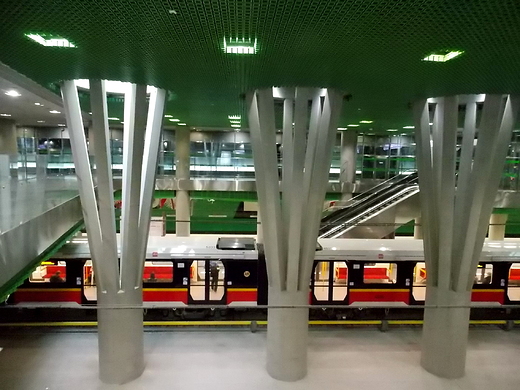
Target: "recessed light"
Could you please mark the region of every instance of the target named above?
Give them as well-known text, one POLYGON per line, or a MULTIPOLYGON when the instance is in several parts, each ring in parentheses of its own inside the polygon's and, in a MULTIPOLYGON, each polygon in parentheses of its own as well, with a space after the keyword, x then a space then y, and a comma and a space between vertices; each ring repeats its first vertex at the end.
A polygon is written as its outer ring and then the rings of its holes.
POLYGON ((44 46, 51 47, 66 47, 75 48, 76 46, 71 42, 67 39, 59 36, 55 36, 44 34, 25 34, 25 36, 40 44, 44 46))
POLYGON ((457 57, 465 52, 460 50, 458 51, 454 51, 446 50, 440 52, 432 53, 424 58, 423 57, 423 61, 438 62, 445 62, 457 57))
POLYGON ((179 123, 176 125, 182 126, 186 126, 186 123, 179 123))
POLYGON ((242 38, 243 39, 235 38, 224 38, 224 52, 228 54, 256 54, 257 50, 257 41, 255 37, 255 40, 242 38))
POLYGON ((361 120, 360 123, 365 124, 369 124, 374 122, 371 120, 361 120))
POLYGON ((42 106, 44 105, 38 102, 33 103, 37 106, 42 106))
POLYGON ((413 129, 416 127, 414 126, 405 126, 402 128, 407 129, 413 129))
POLYGON ((38 120, 37 123, 45 123, 45 121, 43 120, 38 120))
POLYGON ((11 117, 11 114, 3 113, 1 113, 0 116, 5 117, 11 117))
POLYGON ((348 125, 346 126, 348 127, 359 127, 359 124, 350 124, 348 125))
POLYGON ((56 110, 52 110, 48 112, 51 112, 49 113, 56 114, 60 114, 61 112, 56 110))
POLYGON ((18 97, 22 95, 18 92, 19 91, 14 90, 10 90, 4 93, 7 95, 13 97, 18 97))
POLYGON ((121 118, 113 117, 108 117, 108 120, 115 120, 119 121, 120 119, 121 118))
POLYGON ((169 121, 174 122, 181 122, 179 121, 181 120, 177 119, 173 118, 175 119, 169 119, 169 121))
POLYGON ((165 118, 171 118, 174 116, 170 115, 166 114, 168 115, 164 115, 165 118))

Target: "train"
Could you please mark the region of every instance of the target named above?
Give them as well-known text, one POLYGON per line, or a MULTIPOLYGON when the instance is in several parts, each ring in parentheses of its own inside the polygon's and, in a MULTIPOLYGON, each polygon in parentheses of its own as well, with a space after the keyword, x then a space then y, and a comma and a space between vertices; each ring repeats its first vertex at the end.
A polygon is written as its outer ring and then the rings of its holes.
MULTIPOLYGON (((149 238, 143 277, 143 299, 145 308, 158 308, 184 316, 198 307, 217 307, 226 309, 219 311, 220 315, 236 316, 237 311, 264 307, 268 303, 267 290, 268 282, 263 245, 257 243, 253 237, 223 237, 211 235, 185 237, 167 236, 149 238)), ((345 318, 369 312, 370 306, 395 310, 424 306, 427 276, 422 241, 409 238, 392 239, 320 239, 317 246, 312 274, 309 280, 309 302, 319 316, 329 318, 345 318)), ((8 303, 15 306, 40 305, 76 305, 84 307, 96 304, 96 278, 86 237, 73 239, 62 247, 54 256, 37 267, 30 276, 9 298, 8 303)), ((479 261, 472 292, 473 306, 495 307, 503 311, 520 304, 520 240, 486 241, 479 261)))

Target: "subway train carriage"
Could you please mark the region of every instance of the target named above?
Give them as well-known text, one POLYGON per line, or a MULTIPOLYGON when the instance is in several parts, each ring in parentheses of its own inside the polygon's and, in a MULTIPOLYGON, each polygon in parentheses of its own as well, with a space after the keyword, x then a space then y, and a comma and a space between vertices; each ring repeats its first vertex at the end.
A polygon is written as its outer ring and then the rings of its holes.
MULTIPOLYGON (((254 238, 240 237, 220 237, 207 235, 182 238, 173 236, 150 237, 143 276, 143 297, 146 307, 172 308, 176 310, 199 305, 228 306, 229 310, 236 308, 250 308, 267 304, 267 278, 263 245, 257 245, 254 238)), ((322 308, 324 312, 341 317, 343 309, 372 307, 402 308, 424 304, 427 275, 424 259, 422 240, 404 239, 321 239, 317 247, 313 271, 309 281, 309 303, 322 308)), ((17 305, 46 304, 63 306, 64 303, 84 305, 96 304, 96 273, 91 261, 87 240, 83 238, 71 240, 52 259, 41 264, 10 298, 9 303, 17 305)), ((472 297, 475 306, 495 306, 499 308, 520 304, 520 240, 486 241, 475 276, 472 297)))

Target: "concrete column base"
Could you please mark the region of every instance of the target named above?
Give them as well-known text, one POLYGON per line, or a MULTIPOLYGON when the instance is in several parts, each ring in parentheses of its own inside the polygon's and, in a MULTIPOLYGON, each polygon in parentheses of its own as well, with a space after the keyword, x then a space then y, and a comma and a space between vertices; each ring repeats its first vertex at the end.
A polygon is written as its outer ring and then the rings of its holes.
MULTIPOLYGON (((267 370, 270 376, 278 380, 291 382, 299 380, 305 377, 307 373, 307 358, 308 328, 309 308, 268 308, 268 315, 267 340, 267 370)), ((269 305, 284 305, 291 306, 308 305, 309 295, 308 290, 294 292, 280 291, 270 287, 268 296, 269 301, 269 305)))
POLYGON ((426 306, 443 306, 439 308, 426 308, 424 314, 424 322, 422 340, 421 365, 427 371, 439 377, 452 379, 463 377, 465 373, 466 352, 468 336, 470 308, 469 308, 471 292, 456 292, 439 289, 435 287, 427 286, 426 306))
MULTIPOLYGON (((114 308, 98 308, 98 332, 100 381, 109 384, 123 384, 140 377, 144 370, 143 314, 142 308, 114 308)), ((127 299, 125 303, 120 303, 121 307, 128 305, 138 306, 142 305, 142 291, 138 289, 139 294, 131 300, 127 299)), ((102 302, 100 306, 106 305, 110 307, 110 303, 102 302)))

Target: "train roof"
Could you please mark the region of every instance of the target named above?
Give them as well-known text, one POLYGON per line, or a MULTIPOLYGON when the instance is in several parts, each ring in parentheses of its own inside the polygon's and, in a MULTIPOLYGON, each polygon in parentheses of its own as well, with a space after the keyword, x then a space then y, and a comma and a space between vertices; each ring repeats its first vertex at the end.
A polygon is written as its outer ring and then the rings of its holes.
MULTIPOLYGON (((182 259, 186 258, 209 259, 256 259, 259 255, 255 249, 255 240, 251 237, 224 237, 213 235, 195 235, 188 237, 177 237, 173 235, 168 235, 161 237, 152 236, 148 240, 147 259, 182 259)), ((424 261, 423 248, 423 241, 409 238, 399 238, 395 239, 319 239, 322 249, 316 252, 316 260, 386 261, 424 261)), ((507 239, 503 241, 486 241, 479 261, 520 261, 520 239, 507 239)), ((87 240, 84 238, 74 239, 62 247, 53 257, 58 258, 91 258, 87 240)))
MULTIPOLYGON (((316 260, 331 260, 336 258, 341 259, 365 261, 405 261, 409 260, 420 261, 424 261, 423 240, 419 240, 410 238, 399 238, 395 239, 320 239, 319 241, 324 249, 316 254, 316 260)), ((502 241, 496 241, 486 240, 480 257, 480 261, 520 261, 520 240, 516 239, 508 240, 502 241)))

